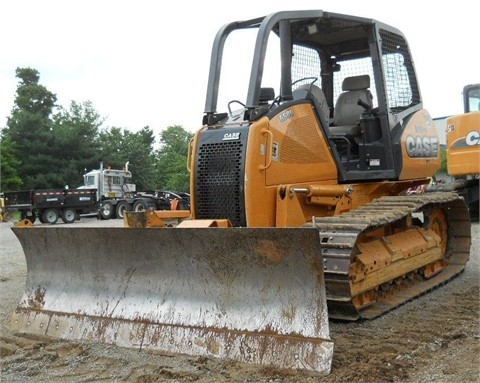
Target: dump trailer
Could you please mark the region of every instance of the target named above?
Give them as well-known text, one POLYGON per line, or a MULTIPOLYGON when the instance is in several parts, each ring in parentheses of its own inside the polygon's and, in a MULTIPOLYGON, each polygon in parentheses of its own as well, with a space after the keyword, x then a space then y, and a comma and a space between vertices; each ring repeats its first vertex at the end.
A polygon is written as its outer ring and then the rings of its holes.
POLYGON ((250 363, 329 374, 334 346, 329 333, 329 319, 356 320, 376 317, 453 278, 464 270, 470 251, 470 223, 464 199, 454 192, 405 195, 408 188, 428 184, 441 164, 437 132, 428 111, 424 109, 412 57, 405 37, 398 29, 372 19, 314 10, 276 12, 264 17, 229 23, 221 27, 214 39, 203 120, 190 145, 187 164, 190 174, 190 212, 174 228, 162 227, 165 211, 125 212, 125 228, 13 229, 24 249, 27 261, 26 289, 11 322, 15 332, 71 339, 82 339, 167 352, 216 357, 250 363))
POLYGON ((447 174, 452 178, 448 182, 435 184, 429 187, 427 191, 454 191, 463 196, 469 208, 470 216, 472 221, 479 221, 479 199, 480 159, 480 84, 469 84, 464 87, 463 92, 464 113, 451 116, 446 119, 446 150, 447 174))
POLYGON ((96 189, 33 189, 29 190, 4 192, 5 206, 6 211, 12 214, 17 211, 20 212, 20 219, 29 221, 32 225, 38 218, 41 223, 55 224, 60 218, 65 223, 72 223, 80 219, 80 215, 85 214, 97 214, 98 208, 96 193, 96 189))

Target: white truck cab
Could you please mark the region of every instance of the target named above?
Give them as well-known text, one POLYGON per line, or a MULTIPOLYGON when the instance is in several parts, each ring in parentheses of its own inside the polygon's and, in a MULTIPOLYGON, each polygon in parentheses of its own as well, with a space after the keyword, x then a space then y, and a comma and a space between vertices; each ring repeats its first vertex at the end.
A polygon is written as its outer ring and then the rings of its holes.
POLYGON ((136 192, 136 186, 132 181, 132 175, 128 168, 128 162, 123 170, 117 169, 111 169, 111 167, 103 168, 102 163, 99 169, 91 170, 84 175, 84 185, 78 188, 81 189, 86 189, 97 188, 97 199, 101 201, 102 197, 106 198, 118 198, 127 197, 136 192))

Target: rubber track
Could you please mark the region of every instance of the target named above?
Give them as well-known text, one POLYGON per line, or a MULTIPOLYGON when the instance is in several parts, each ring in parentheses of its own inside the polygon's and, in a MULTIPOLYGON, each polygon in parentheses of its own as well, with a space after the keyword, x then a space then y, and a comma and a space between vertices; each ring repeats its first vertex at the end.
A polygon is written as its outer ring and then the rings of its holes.
POLYGON ((379 198, 357 209, 338 216, 314 218, 314 224, 319 231, 323 257, 329 317, 333 319, 356 320, 361 318, 370 319, 378 316, 446 282, 463 271, 469 256, 471 239, 469 214, 468 209, 462 197, 452 192, 438 192, 404 196, 387 196, 379 198), (400 220, 413 213, 426 211, 440 206, 444 210, 448 226, 448 237, 446 255, 447 267, 434 277, 422 281, 411 286, 400 289, 387 297, 359 311, 353 304, 350 289, 349 276, 350 264, 354 258, 352 254, 357 239, 360 234, 400 220))

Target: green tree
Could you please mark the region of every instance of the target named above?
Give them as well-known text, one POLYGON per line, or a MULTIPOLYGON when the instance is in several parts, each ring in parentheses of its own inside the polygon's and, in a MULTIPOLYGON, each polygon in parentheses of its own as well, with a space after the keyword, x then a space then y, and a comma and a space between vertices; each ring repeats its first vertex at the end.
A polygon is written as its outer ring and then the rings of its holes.
POLYGON ((6 137, 2 137, 0 144, 0 191, 8 191, 19 190, 22 185, 22 181, 18 174, 17 169, 21 162, 13 155, 13 147, 12 143, 10 139, 6 137))
POLYGON ((53 184, 58 184, 59 179, 55 173, 51 173, 48 169, 55 169, 56 163, 53 149, 54 145, 54 139, 51 116, 56 102, 56 95, 49 91, 43 86, 38 84, 40 76, 37 70, 30 68, 16 68, 16 76, 19 80, 14 104, 11 115, 7 120, 7 126, 3 132, 3 136, 11 145, 11 156, 17 160, 17 169, 18 175, 23 181, 25 188, 40 188, 49 187, 53 184))
POLYGON ((157 175, 157 183, 160 189, 181 192, 189 192, 189 174, 187 167, 188 146, 193 134, 185 130, 182 126, 174 125, 167 128, 160 133, 160 148, 157 152, 157 159, 156 163, 157 175))
POLYGON ((155 142, 155 138, 151 129, 147 126, 140 131, 135 133, 125 129, 114 127, 102 130, 99 135, 98 139, 100 155, 105 166, 112 166, 112 168, 117 168, 121 167, 128 162, 130 171, 131 171, 138 190, 145 190, 154 189, 155 183, 155 169, 154 164, 155 160, 153 147, 155 142))
POLYGON ((86 169, 97 168, 100 160, 99 145, 97 141, 103 120, 93 107, 90 101, 79 103, 72 100, 69 110, 61 108, 54 118, 53 131, 55 139, 55 154, 61 162, 60 168, 56 169, 61 176, 64 183, 72 187, 78 187, 82 182, 82 175, 86 169))
POLYGON ((125 150, 128 156, 129 163, 130 163, 129 167, 132 173, 135 182, 139 190, 150 190, 155 189, 155 159, 154 150, 155 138, 152 130, 148 127, 144 127, 141 131, 134 133, 127 132, 126 137, 126 146, 125 150))
POLYGON ((439 172, 445 173, 446 175, 447 171, 447 154, 445 149, 441 149, 440 152, 441 162, 441 166, 439 170, 439 172))

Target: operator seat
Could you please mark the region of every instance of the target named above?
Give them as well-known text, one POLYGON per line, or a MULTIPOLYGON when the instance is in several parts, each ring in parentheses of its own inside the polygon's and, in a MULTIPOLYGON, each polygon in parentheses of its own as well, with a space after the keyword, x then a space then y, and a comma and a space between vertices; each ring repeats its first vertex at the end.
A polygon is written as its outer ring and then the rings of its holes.
POLYGON ((313 84, 304 84, 300 86, 294 91, 303 90, 310 91, 314 98, 317 103, 316 107, 319 112, 323 115, 327 124, 329 124, 330 120, 330 109, 327 103, 327 101, 323 91, 317 86, 313 84))
POLYGON ((358 122, 365 109, 356 102, 360 99, 365 103, 372 107, 372 101, 373 97, 369 89, 370 85, 370 79, 369 75, 362 75, 360 76, 347 77, 343 80, 342 87, 343 93, 340 94, 336 102, 334 112, 333 124, 330 128, 332 135, 360 136, 360 128, 358 122))

